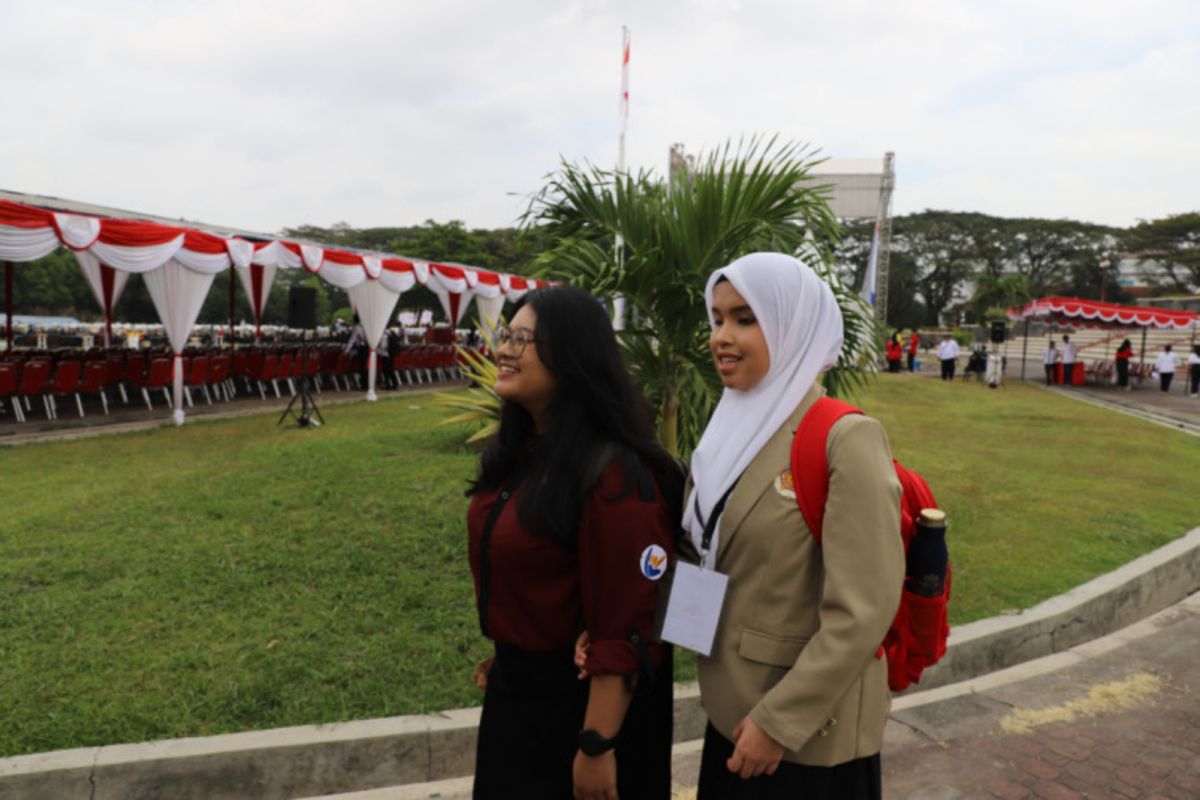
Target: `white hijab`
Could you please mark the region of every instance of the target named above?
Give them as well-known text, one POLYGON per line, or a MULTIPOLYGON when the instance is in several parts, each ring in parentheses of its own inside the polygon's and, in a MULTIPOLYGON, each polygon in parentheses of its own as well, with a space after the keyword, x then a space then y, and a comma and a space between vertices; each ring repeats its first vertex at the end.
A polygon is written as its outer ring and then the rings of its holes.
MULTIPOLYGON (((693 495, 684 512, 683 522, 699 552, 704 529, 694 510, 696 497, 705 520, 717 502, 798 406, 819 375, 836 364, 843 342, 843 317, 831 289, 814 271, 792 256, 776 253, 753 253, 711 273, 704 292, 711 321, 714 287, 720 278, 726 278, 751 307, 765 337, 769 355, 769 369, 759 384, 747 391, 726 388, 692 458, 693 495)), ((718 542, 715 533, 709 551, 716 554, 718 542)))

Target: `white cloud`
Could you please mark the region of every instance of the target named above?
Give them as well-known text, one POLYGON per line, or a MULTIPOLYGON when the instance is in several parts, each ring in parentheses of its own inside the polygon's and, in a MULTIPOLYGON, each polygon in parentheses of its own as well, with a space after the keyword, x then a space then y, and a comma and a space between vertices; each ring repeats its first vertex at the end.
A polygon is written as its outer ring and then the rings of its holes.
POLYGON ((616 155, 620 24, 633 28, 632 99, 628 152, 631 166, 661 167, 674 140, 694 150, 743 133, 774 132, 815 144, 832 157, 898 155, 897 212, 933 207, 1029 216, 1070 217, 1117 224, 1196 208, 1200 162, 1193 154, 1194 131, 1200 130, 1200 9, 1192 2, 1012 2, 800 3, 762 0, 685 2, 325 2, 1 2, 0 68, 7 77, 0 142, 0 187, 266 230, 305 223, 400 224, 457 217, 474 226, 510 225, 523 206, 512 194, 532 191, 561 155, 610 165, 616 155))

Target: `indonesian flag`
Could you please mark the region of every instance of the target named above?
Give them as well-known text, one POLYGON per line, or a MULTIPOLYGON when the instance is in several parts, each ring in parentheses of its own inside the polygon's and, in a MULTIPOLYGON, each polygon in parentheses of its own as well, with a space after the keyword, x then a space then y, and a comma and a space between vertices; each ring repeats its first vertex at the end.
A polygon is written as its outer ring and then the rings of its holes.
POLYGON ((621 89, 621 129, 622 135, 625 133, 629 114, 629 79, 630 45, 631 34, 627 27, 623 27, 623 55, 621 89))
POLYGON ((878 268, 878 260, 881 236, 881 222, 877 219, 874 229, 866 274, 865 274, 860 295, 863 300, 873 307, 876 303, 876 288, 878 268))

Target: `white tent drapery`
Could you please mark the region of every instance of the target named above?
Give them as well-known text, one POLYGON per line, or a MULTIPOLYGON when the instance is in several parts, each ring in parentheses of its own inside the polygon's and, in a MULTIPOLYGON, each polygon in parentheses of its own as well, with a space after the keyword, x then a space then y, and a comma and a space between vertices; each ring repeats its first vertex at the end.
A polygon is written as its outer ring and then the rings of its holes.
MULTIPOLYGON (((367 399, 374 399, 375 353, 400 295, 420 283, 436 293, 453 326, 460 323, 471 300, 478 297, 485 324, 494 323, 506 299, 515 300, 544 282, 457 265, 327 249, 317 244, 276 240, 257 242, 149 221, 89 216, 0 200, 0 262, 28 262, 47 256, 61 244, 71 249, 108 322, 131 272, 142 274, 174 352, 175 423, 183 424, 182 353, 216 273, 235 267, 260 324, 268 292, 278 269, 304 268, 348 293, 363 322, 372 356, 367 399)), ((11 314, 6 333, 12 335, 11 314)))

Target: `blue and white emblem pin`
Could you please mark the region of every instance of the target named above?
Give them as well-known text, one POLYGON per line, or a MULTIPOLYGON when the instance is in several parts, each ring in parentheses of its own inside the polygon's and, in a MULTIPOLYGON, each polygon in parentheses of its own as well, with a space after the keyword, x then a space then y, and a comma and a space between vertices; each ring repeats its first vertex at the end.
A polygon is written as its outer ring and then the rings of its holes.
POLYGON ((661 578, 666 571, 668 560, 667 552, 659 545, 650 545, 642 551, 639 562, 641 572, 645 578, 655 581, 661 578))

